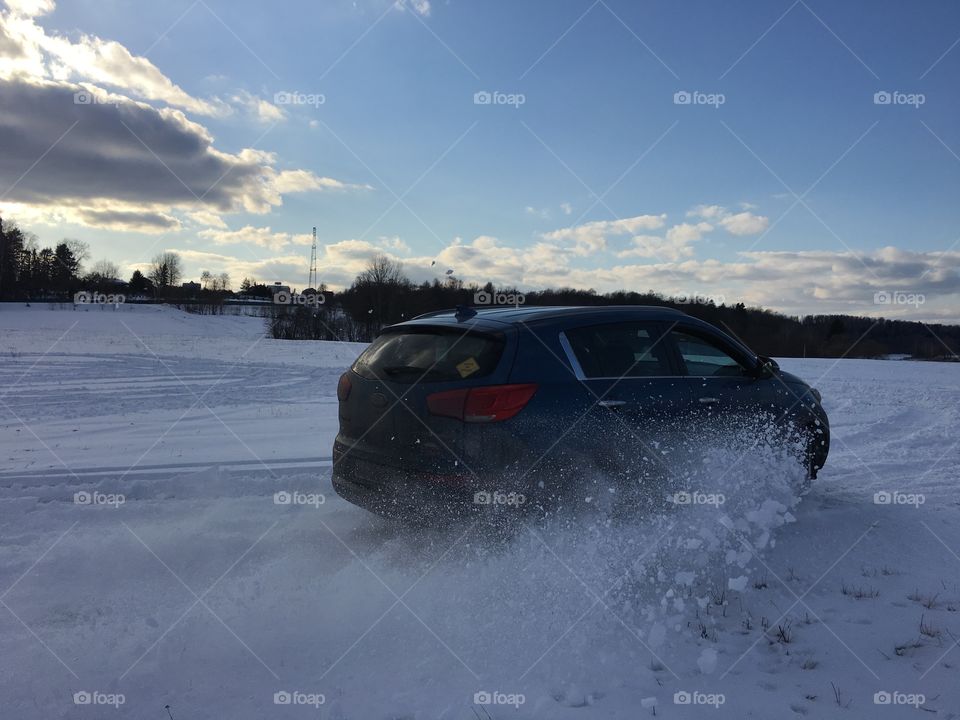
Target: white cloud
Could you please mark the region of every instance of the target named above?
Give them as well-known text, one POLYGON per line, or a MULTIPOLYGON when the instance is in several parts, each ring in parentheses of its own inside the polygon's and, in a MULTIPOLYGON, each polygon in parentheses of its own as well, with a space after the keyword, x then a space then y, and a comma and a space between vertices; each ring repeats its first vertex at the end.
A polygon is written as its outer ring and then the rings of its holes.
POLYGON ((3 0, 10 9, 13 14, 25 17, 34 17, 52 12, 55 6, 54 0, 3 0))
POLYGON ((662 261, 676 261, 693 255, 693 248, 686 243, 669 237, 669 233, 667 238, 649 235, 638 235, 631 239, 631 245, 628 249, 615 253, 618 258, 640 257, 645 258, 650 258, 662 261))
POLYGON ((291 170, 279 172, 273 177, 272 186, 277 193, 283 194, 299 192, 330 190, 371 190, 372 186, 365 184, 351 184, 327 177, 320 177, 308 170, 291 170))
POLYGON ((699 205, 687 212, 687 217, 696 217, 716 223, 722 227, 731 234, 739 236, 755 235, 764 231, 769 225, 769 217, 757 215, 751 211, 756 207, 749 203, 744 202, 739 204, 743 212, 733 213, 723 206, 717 205, 699 205))
POLYGON ((246 108, 258 122, 267 124, 281 121, 285 119, 286 115, 282 109, 276 105, 245 90, 241 90, 232 97, 233 102, 246 108))
POLYGON ((686 212, 688 217, 698 217, 703 219, 715 221, 721 219, 730 213, 725 207, 718 205, 699 205, 686 212))
POLYGON ((707 233, 713 230, 713 226, 706 222, 700 222, 695 224, 687 223, 676 224, 667 230, 666 238, 670 243, 674 243, 678 246, 685 246, 692 242, 698 241, 707 233))
POLYGON ((666 214, 660 215, 643 215, 616 220, 594 221, 584 224, 561 229, 542 234, 543 239, 559 242, 573 242, 573 251, 579 255, 588 255, 606 250, 608 238, 636 233, 645 230, 655 230, 664 226, 666 219, 666 214))
POLYGON ((728 232, 734 235, 741 236, 755 235, 764 231, 769 225, 769 218, 764 216, 756 215, 749 211, 738 213, 725 217, 720 221, 720 225, 728 232))
POLYGON ((64 203, 40 205, 7 201, 0 203, 0 216, 13 221, 22 226, 42 225, 58 229, 67 224, 86 226, 116 232, 134 232, 148 234, 165 234, 179 232, 181 228, 181 221, 168 213, 169 208, 161 204, 112 202, 96 201, 76 204, 64 203))
POLYGON ((170 80, 148 59, 134 55, 119 43, 88 35, 80 35, 76 42, 62 35, 50 34, 34 21, 37 16, 53 9, 53 2, 14 0, 10 12, 0 15, 0 25, 4 34, 19 47, 18 57, 6 58, 0 63, 0 77, 9 78, 25 74, 36 79, 77 82, 82 81, 113 87, 140 99, 158 101, 201 115, 219 116, 230 113, 230 106, 217 99, 203 99, 194 97, 170 80))
MULTIPOLYGON (((547 207, 543 208, 539 208, 532 206, 526 206, 523 211, 528 215, 536 217, 541 219, 548 220, 552 217, 551 209, 547 207)), ((563 201, 558 207, 560 214, 567 216, 571 215, 573 211, 572 204, 563 201)))
POLYGON ((230 245, 239 244, 259 246, 274 251, 278 251, 292 244, 299 245, 310 245, 312 241, 312 234, 294 234, 272 231, 270 227, 255 227, 249 225, 235 231, 216 229, 207 229, 199 232, 197 236, 211 241, 214 245, 230 245))
POLYGON ((409 8, 421 16, 428 17, 432 10, 430 0, 395 0, 394 7, 400 10, 405 10, 409 8))
POLYGON ((223 229, 227 229, 228 227, 225 221, 217 213, 205 210, 197 210, 185 213, 187 217, 198 224, 223 229))
POLYGON ((398 236, 388 237, 384 236, 379 238, 380 246, 386 249, 407 254, 411 251, 410 247, 398 236))

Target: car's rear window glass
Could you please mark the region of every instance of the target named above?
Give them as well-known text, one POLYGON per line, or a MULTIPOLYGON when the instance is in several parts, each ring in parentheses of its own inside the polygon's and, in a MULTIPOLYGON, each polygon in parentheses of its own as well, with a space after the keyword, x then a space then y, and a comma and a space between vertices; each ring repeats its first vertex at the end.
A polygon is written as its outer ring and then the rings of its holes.
POLYGON ((489 334, 465 331, 457 328, 409 328, 401 331, 389 332, 376 339, 354 364, 353 371, 366 378, 408 384, 419 382, 449 382, 480 378, 491 374, 496 368, 503 352, 505 341, 501 334, 489 334))
POLYGON ((569 344, 586 377, 591 378, 647 377, 672 375, 667 347, 658 341, 659 335, 653 327, 640 323, 616 323, 569 329, 565 331, 569 344))

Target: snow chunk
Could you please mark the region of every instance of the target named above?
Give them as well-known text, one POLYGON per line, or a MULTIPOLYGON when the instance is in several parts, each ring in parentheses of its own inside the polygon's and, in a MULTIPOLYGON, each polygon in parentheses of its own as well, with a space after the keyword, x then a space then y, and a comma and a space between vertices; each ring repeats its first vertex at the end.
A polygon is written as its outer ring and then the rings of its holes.
POLYGON ((748 582, 748 578, 745 574, 736 578, 732 578, 728 580, 728 589, 738 592, 742 592, 745 588, 748 582))
POLYGON ((707 648, 702 651, 697 661, 697 664, 701 673, 706 675, 711 674, 716 670, 718 656, 717 651, 711 648, 707 648))
POLYGON ((667 629, 662 623, 656 623, 650 628, 649 633, 648 644, 653 647, 657 647, 662 645, 666 637, 667 629))

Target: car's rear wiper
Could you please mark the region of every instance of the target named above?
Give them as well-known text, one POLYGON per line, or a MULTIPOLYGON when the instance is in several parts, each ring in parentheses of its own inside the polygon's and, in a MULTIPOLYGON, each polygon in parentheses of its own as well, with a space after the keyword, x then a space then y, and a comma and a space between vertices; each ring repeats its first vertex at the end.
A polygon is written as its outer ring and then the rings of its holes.
POLYGON ((388 366, 381 369, 388 375, 394 375, 404 373, 424 372, 424 369, 419 367, 406 365, 407 366, 388 366))
POLYGON ((405 365, 400 366, 389 366, 382 368, 383 372, 391 377, 404 374, 412 374, 428 376, 435 376, 439 375, 442 379, 450 379, 449 375, 436 368, 427 368, 405 365))

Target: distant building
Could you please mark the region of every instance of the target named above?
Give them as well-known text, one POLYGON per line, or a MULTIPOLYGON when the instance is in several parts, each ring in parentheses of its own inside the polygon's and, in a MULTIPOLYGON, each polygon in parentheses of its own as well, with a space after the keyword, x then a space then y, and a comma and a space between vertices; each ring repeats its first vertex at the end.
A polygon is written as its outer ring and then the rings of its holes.
POLYGON ((186 291, 192 293, 198 293, 201 289, 201 285, 196 282, 191 281, 182 283, 181 288, 186 291))

